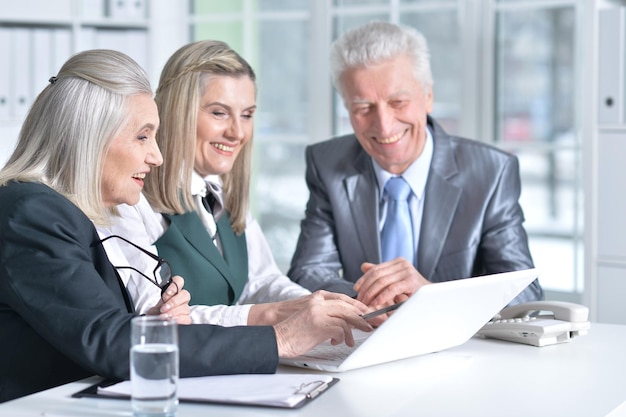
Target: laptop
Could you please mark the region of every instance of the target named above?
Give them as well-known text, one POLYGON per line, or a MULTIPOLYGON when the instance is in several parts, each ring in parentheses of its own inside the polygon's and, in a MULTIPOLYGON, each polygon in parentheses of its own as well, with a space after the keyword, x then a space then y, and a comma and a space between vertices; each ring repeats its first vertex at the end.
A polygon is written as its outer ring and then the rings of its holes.
POLYGON ((351 348, 344 344, 333 346, 328 342, 323 343, 300 357, 280 359, 282 364, 331 372, 341 372, 444 350, 464 343, 468 340, 538 276, 538 272, 535 268, 431 284, 420 288, 407 300, 377 329, 369 333, 353 330, 356 346, 351 348))

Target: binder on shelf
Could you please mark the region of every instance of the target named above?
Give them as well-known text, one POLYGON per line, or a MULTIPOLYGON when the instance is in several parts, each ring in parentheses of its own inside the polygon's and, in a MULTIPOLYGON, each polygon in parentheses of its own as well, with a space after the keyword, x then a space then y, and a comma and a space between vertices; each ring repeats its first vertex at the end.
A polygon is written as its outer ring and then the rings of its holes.
POLYGON ((127 3, 131 0, 106 0, 106 4, 105 13, 106 17, 113 18, 125 18, 127 15, 127 3))
MULTIPOLYGON (((177 390, 180 402, 209 403, 235 405, 257 406, 279 408, 299 408, 316 398, 340 380, 327 375, 317 374, 246 374, 244 375, 232 375, 188 378, 179 378, 177 390)), ((115 382, 105 381, 73 394, 73 397, 93 397, 126 399, 130 398, 131 388, 130 381, 115 382)))
POLYGON ((95 42, 95 47, 99 48, 116 50, 125 53, 135 60, 145 70, 148 62, 148 39, 146 31, 139 29, 114 30, 112 29, 100 29, 96 31, 95 42))
POLYGON ((62 28, 53 29, 52 36, 52 47, 53 55, 52 53, 51 76, 56 75, 59 71, 61 67, 69 58, 72 54, 71 33, 70 29, 62 28))
POLYGON ((6 121, 10 120, 12 115, 11 106, 13 100, 10 94, 10 87, 12 75, 11 53, 12 49, 11 45, 12 29, 5 27, 0 27, 0 62, 3 62, 0 65, 0 121, 6 121))
POLYGON ((128 47, 126 39, 126 30, 112 29, 97 29, 95 36, 95 47, 99 49, 110 49, 125 52, 128 47))
POLYGON ((620 27, 624 11, 620 8, 611 8, 598 11, 598 43, 599 47, 598 54, 598 123, 603 124, 616 124, 620 123, 620 110, 623 105, 624 99, 619 88, 620 82, 620 77, 624 77, 620 72, 620 61, 623 60, 623 42, 620 37, 615 35, 620 33, 620 27))
POLYGON ((20 121, 25 117, 32 102, 32 90, 31 86, 32 74, 32 30, 28 28, 17 27, 13 29, 12 58, 9 62, 13 63, 14 70, 13 85, 13 103, 14 117, 20 121))
POLYGON ((126 17, 131 18, 146 18, 146 0, 126 0, 126 17))
POLYGON ((121 51, 126 53, 138 63, 144 70, 148 71, 148 37, 146 31, 135 29, 130 29, 126 31, 126 37, 125 48, 121 51))
POLYGON ((77 40, 77 50, 78 52, 97 48, 97 41, 96 43, 97 33, 96 28, 92 27, 81 27, 79 35, 76 40, 77 40))
POLYGON ((54 75, 53 71, 52 58, 54 54, 52 40, 52 30, 43 28, 34 28, 32 34, 32 55, 33 59, 32 66, 32 78, 33 98, 39 94, 48 83, 49 78, 54 75))
POLYGON ((82 0, 81 5, 81 14, 83 18, 94 19, 101 19, 105 16, 105 11, 104 0, 82 0))
POLYGON ((26 17, 30 20, 51 19, 64 19, 72 14, 72 4, 73 0, 56 0, 52 1, 32 0, 19 0, 21 1, 3 2, 1 17, 3 19, 20 20, 26 17))

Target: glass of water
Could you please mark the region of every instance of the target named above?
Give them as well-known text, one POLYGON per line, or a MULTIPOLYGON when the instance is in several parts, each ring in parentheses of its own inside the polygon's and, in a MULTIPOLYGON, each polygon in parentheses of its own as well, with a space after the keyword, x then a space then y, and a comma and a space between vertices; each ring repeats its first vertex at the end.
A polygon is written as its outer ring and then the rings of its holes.
POLYGON ((137 417, 175 417, 178 403, 177 386, 179 371, 179 357, 177 323, 172 319, 164 319, 157 316, 140 316, 132 319, 131 332, 130 366, 131 384, 131 399, 133 415, 137 417))

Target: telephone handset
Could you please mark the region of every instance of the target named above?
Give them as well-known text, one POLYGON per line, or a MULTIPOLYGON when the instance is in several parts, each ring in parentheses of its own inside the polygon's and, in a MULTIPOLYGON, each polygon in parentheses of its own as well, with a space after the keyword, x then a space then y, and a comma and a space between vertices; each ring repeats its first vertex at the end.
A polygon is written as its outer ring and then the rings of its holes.
POLYGON ((537 346, 543 346, 566 342, 575 336, 587 334, 590 324, 588 317, 588 308, 582 305, 559 301, 537 301, 510 306, 505 308, 480 330, 477 334, 487 337, 537 346))

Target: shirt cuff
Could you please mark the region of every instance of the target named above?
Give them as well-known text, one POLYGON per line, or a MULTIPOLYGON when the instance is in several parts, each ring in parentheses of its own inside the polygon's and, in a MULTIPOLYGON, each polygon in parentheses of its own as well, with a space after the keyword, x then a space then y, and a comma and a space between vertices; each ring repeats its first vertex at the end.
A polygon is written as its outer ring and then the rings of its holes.
POLYGON ((214 306, 196 305, 190 307, 190 315, 192 323, 201 324, 210 324, 228 327, 237 326, 243 326, 247 325, 249 313, 252 305, 240 305, 230 306, 222 305, 214 306))

